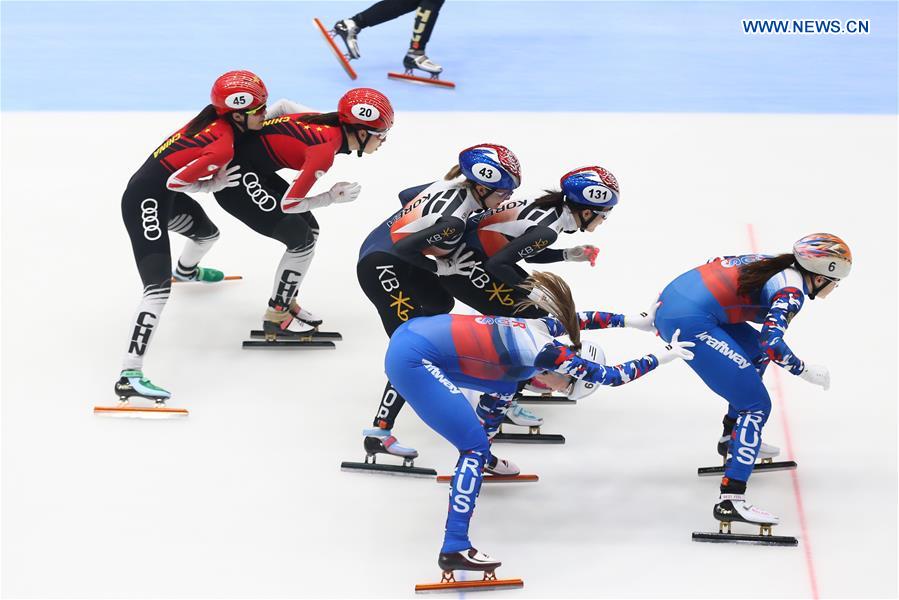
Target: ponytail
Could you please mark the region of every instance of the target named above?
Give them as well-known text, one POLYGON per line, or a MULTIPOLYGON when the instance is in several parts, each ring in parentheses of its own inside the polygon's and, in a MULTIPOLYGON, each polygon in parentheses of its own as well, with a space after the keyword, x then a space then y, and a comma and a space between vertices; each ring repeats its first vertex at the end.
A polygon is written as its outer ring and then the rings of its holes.
POLYGON ((309 124, 324 125, 334 127, 340 126, 341 123, 337 112, 329 112, 331 113, 311 114, 302 116, 298 118, 298 121, 309 124))
POLYGON ((449 181, 456 179, 463 174, 459 165, 454 165, 446 174, 443 179, 449 181))
POLYGON ((562 324, 571 341, 571 347, 576 351, 581 349, 580 330, 580 324, 570 288, 562 278, 550 272, 540 272, 534 271, 519 287, 528 292, 535 290, 542 292, 548 298, 538 301, 526 299, 516 304, 516 314, 530 307, 536 307, 543 310, 557 318, 562 324))
POLYGON ((739 267, 737 295, 751 295, 758 290, 774 275, 795 265, 795 256, 791 253, 786 253, 774 257, 770 257, 739 267))
POLYGON ((193 137, 210 125, 220 117, 212 104, 209 104, 189 122, 185 130, 184 135, 188 137, 193 137))
POLYGON ((560 191, 544 190, 544 195, 539 197, 532 202, 533 205, 538 206, 562 206, 566 200, 564 193, 560 191))

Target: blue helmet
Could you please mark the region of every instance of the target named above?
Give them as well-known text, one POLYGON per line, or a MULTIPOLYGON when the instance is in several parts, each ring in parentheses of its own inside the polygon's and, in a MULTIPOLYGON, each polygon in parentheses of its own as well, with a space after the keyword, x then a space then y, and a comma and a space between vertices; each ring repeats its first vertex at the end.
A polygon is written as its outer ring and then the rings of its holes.
POLYGON ((560 181, 561 188, 566 200, 576 205, 592 209, 610 208, 618 203, 619 197, 619 188, 617 180, 611 172, 599 166, 588 166, 571 171, 562 177, 560 181))
POLYGON ((519 162, 514 153, 504 146, 492 144, 480 144, 463 150, 459 155, 459 165, 462 172, 467 179, 491 189, 512 190, 519 187, 521 179, 519 162))

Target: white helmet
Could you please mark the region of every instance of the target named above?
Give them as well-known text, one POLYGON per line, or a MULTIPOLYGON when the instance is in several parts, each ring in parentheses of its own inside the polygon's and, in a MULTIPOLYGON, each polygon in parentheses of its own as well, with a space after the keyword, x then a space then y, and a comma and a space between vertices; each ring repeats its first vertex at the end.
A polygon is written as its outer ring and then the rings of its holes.
POLYGON ((804 269, 814 274, 837 280, 846 278, 850 272, 852 264, 852 256, 848 245, 839 237, 831 234, 823 233, 816 233, 805 236, 793 244, 793 254, 798 264, 804 269))
MULTIPOLYGON (((586 397, 593 393, 599 386, 599 384, 586 381, 582 379, 574 379, 567 397, 571 400, 578 400, 586 397)), ((588 341, 583 341, 581 348, 577 354, 582 358, 600 364, 605 364, 605 357, 604 353, 600 347, 588 341)))

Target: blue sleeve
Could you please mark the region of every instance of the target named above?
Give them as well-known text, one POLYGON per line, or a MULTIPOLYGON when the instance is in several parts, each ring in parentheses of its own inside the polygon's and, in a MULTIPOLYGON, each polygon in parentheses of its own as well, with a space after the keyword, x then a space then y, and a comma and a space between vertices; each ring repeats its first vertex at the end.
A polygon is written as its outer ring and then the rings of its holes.
POLYGON ((602 385, 617 386, 630 382, 644 375, 659 366, 658 358, 652 354, 614 366, 607 366, 584 359, 580 357, 568 347, 555 344, 547 344, 537 355, 535 359, 535 367, 545 370, 567 375, 590 382, 602 385))
MULTIPOLYGON (((581 311, 577 313, 579 321, 579 329, 584 330, 592 330, 619 327, 624 327, 624 315, 620 314, 598 311, 581 311)), ((550 335, 553 337, 557 337, 568 334, 563 325, 559 320, 552 317, 545 317, 540 319, 546 325, 550 335)))
POLYGON ((804 369, 804 362, 795 356, 783 338, 790 321, 802 308, 804 297, 802 291, 794 287, 787 287, 776 292, 772 297, 772 302, 763 324, 760 338, 761 346, 769 359, 795 375, 799 375, 804 369))

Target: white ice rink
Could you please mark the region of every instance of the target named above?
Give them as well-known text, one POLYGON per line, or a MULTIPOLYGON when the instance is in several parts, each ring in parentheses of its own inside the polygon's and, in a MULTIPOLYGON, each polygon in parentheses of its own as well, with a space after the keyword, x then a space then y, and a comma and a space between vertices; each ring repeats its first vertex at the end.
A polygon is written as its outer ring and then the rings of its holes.
MULTIPOLYGON (((382 367, 387 338, 355 278, 356 254, 365 235, 398 207, 397 191, 442 177, 461 148, 486 140, 509 145, 524 165, 521 197, 531 197, 574 167, 596 163, 609 167, 622 183, 622 202, 597 233, 563 237, 561 247, 590 242, 602 247, 596 269, 575 263, 549 266, 571 282, 579 307, 627 312, 645 308, 671 278, 717 254, 751 252, 750 224, 761 251, 788 251, 796 238, 816 230, 836 232, 850 243, 856 262, 852 275, 825 301, 808 302, 790 328, 787 341, 801 358, 830 367, 833 385, 827 393, 785 373, 764 439, 787 450, 787 429, 798 472, 755 475, 749 484, 751 501, 782 516, 778 533, 800 537, 798 549, 691 543, 690 532, 715 527, 711 516, 718 480, 696 478, 695 467, 713 464, 724 406, 683 363, 669 365, 628 386, 603 390, 576 406, 543 408, 544 432, 565 434, 563 446, 497 445, 495 451, 541 477, 539 483, 483 488, 471 528, 475 546, 503 560, 500 576, 524 578, 525 589, 495 593, 505 597, 725 597, 729 598, 892 597, 897 596, 896 311, 897 121, 890 116, 401 113, 386 145, 373 157, 340 156, 320 187, 342 180, 362 182, 361 199, 315 212, 323 228, 312 269, 299 300, 345 336, 334 351, 242 351, 240 342, 260 321, 282 246, 257 235, 220 209, 212 197, 198 197, 223 234, 205 262, 245 280, 216 286, 176 285, 144 370, 192 414, 181 422, 104 419, 92 415, 94 404, 111 404, 131 316, 142 290, 118 207, 125 183, 154 147, 192 115, 149 113, 3 113, 2 129, 2 592, 5 597, 168 598, 408 597, 415 583, 435 580, 448 489, 429 480, 341 473, 340 461, 362 459, 360 430, 371 421, 384 381, 382 367)), ((456 451, 405 409, 394 432, 423 454, 418 464, 450 473, 456 451)), ((632 358, 659 347, 656 337, 629 330, 593 333, 612 362, 632 358)))

